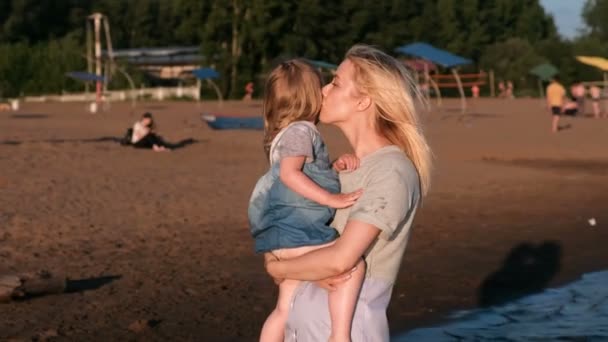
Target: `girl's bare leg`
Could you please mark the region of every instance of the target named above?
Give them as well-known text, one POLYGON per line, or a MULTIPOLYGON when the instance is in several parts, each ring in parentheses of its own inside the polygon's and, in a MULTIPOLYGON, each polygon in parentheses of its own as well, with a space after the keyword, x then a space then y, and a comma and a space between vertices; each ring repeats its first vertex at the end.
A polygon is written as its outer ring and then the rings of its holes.
MULTIPOLYGON (((351 274, 351 278, 339 285, 335 291, 329 293, 329 307, 332 329, 330 340, 332 342, 337 342, 350 341, 351 329, 353 317, 361 286, 363 282, 366 268, 365 262, 362 259, 356 266, 356 270, 351 274)), ((286 280, 280 284, 278 306, 269 317, 263 327, 261 342, 272 341, 282 341, 286 322, 288 317, 290 302, 295 291, 300 282, 292 280, 286 280), (274 331, 280 331, 281 335, 273 334, 264 335, 267 325, 269 330, 274 331), (280 339, 262 339, 266 336, 273 338, 278 335, 280 339), (280 320, 281 325, 277 324, 280 320)), ((308 246, 277 250, 272 252, 280 259, 288 259, 297 257, 320 248, 326 247, 334 244, 333 243, 315 246, 308 246)))
MULTIPOLYGON (((279 294, 276 307, 268 317, 263 326, 260 337, 260 342, 282 342, 284 339, 284 333, 292 298, 300 282, 301 281, 286 279, 279 285, 279 294)), ((288 259, 297 257, 319 248, 330 245, 329 244, 317 246, 308 246, 276 250, 272 252, 278 259, 288 259)))
POLYGON ((287 279, 279 285, 279 294, 276 307, 266 320, 262 328, 260 338, 260 342, 280 342, 284 341, 284 332, 289 312, 290 304, 293 295, 300 281, 287 279))
POLYGON ((351 273, 351 278, 339 285, 335 291, 329 293, 329 307, 332 326, 330 340, 332 342, 344 342, 351 341, 351 330, 353 317, 356 305, 365 274, 366 266, 364 261, 360 260, 356 267, 356 270, 351 273))

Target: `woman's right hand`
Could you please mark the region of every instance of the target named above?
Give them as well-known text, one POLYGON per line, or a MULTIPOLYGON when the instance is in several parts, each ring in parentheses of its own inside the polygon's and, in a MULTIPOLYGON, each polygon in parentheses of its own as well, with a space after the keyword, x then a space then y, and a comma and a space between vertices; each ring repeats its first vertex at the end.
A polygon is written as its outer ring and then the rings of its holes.
POLYGON ((313 282, 319 287, 331 292, 336 290, 339 285, 347 281, 352 277, 351 273, 355 271, 357 268, 356 266, 349 271, 342 274, 321 280, 313 282))
POLYGON ((339 209, 346 208, 352 206, 359 198, 362 194, 364 190, 360 189, 350 193, 328 194, 325 203, 322 204, 332 208, 339 209))

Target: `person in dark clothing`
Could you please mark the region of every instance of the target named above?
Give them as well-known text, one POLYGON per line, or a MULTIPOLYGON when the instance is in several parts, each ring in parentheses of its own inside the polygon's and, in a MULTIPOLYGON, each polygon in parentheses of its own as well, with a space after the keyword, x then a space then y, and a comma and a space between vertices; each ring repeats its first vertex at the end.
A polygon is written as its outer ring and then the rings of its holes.
POLYGON ((134 147, 139 148, 152 149, 158 152, 170 150, 167 145, 162 139, 161 137, 154 133, 155 124, 151 113, 146 112, 142 116, 133 126, 131 136, 131 143, 134 147))

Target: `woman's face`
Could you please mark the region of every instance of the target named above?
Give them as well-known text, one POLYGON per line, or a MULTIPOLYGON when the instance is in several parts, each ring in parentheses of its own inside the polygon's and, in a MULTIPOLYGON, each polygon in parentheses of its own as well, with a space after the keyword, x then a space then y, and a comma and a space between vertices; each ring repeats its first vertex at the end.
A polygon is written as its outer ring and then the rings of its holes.
POLYGON ((152 121, 150 118, 142 118, 141 122, 145 127, 149 127, 152 121))
POLYGON ((333 124, 338 124, 347 121, 351 115, 355 112, 358 99, 358 93, 355 82, 355 67, 353 63, 347 59, 340 64, 332 81, 322 88, 323 100, 320 115, 320 121, 324 123, 333 124))

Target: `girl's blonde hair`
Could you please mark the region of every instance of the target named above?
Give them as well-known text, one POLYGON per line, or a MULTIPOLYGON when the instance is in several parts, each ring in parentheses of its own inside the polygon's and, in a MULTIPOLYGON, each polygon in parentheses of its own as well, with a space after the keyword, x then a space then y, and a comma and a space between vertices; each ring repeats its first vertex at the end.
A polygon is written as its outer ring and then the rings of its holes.
POLYGON ((294 121, 312 121, 316 123, 321 108, 322 98, 321 88, 322 84, 321 73, 303 60, 294 59, 282 63, 271 72, 266 82, 263 105, 264 125, 265 130, 264 139, 264 146, 265 154, 269 157, 270 148, 273 140, 280 131, 294 121))
POLYGON ((404 65, 389 55, 373 47, 365 45, 354 45, 346 54, 345 58, 351 61, 355 67, 355 82, 359 91, 371 97, 375 112, 375 126, 379 133, 386 137, 389 141, 398 146, 406 153, 418 171, 422 193, 427 194, 431 182, 432 152, 422 131, 421 124, 416 109, 413 94, 420 98, 420 94, 404 65))

